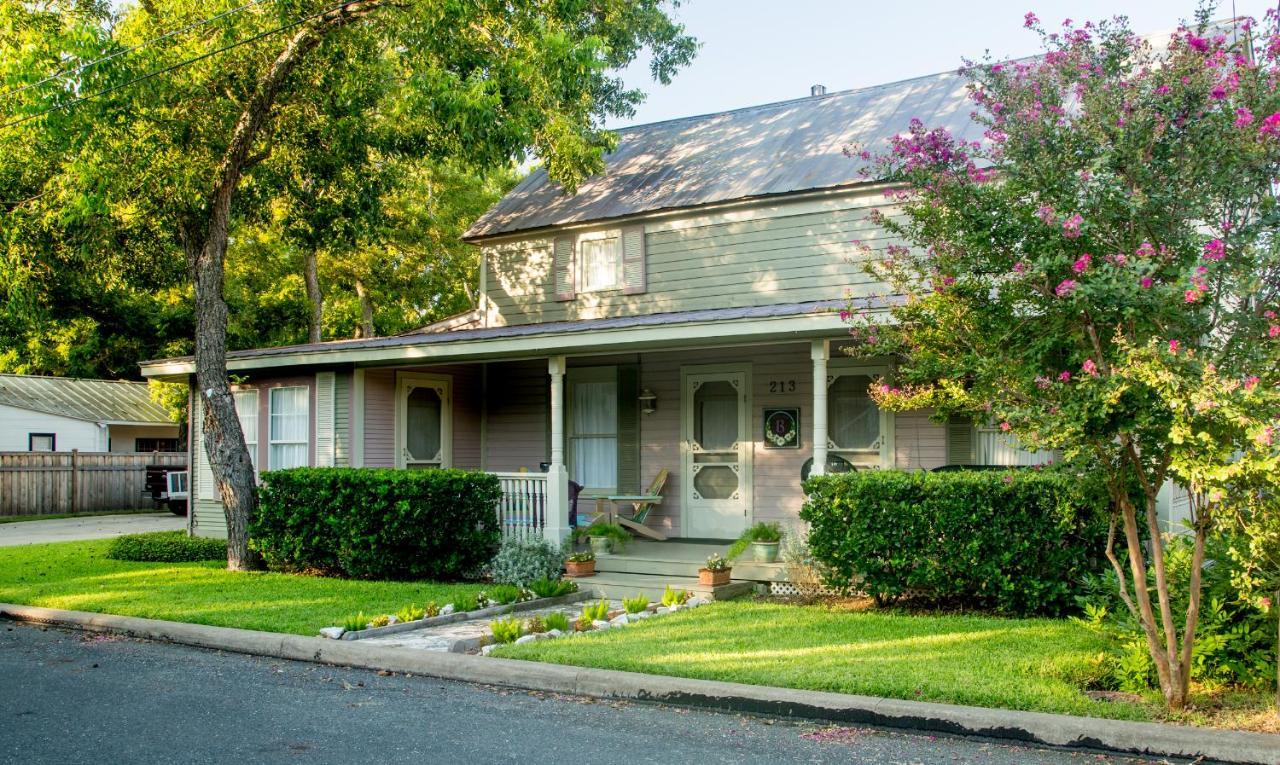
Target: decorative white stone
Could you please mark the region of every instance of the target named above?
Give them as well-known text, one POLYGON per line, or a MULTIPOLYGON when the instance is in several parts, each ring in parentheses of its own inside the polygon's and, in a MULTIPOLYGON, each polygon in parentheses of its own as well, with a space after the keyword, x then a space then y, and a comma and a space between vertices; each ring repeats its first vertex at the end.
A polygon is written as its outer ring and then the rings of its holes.
POLYGON ((515 640, 515 645, 522 645, 534 642, 538 639, 537 635, 530 634, 519 637, 515 640))
POLYGON ((388 626, 397 624, 399 620, 398 621, 398 617, 394 615, 390 615, 388 619, 388 626))
POLYGON ((629 620, 628 614, 624 613, 617 616, 610 620, 610 624, 617 626, 621 626, 627 624, 629 620))
POLYGON ((668 612, 671 613, 675 612, 681 609, 683 605, 676 603, 668 607, 668 612))
POLYGON ((645 611, 629 615, 631 621, 636 621, 646 619, 651 617, 653 615, 648 611, 645 611))
POLYGON ((700 597, 693 597, 688 600, 685 605, 688 607, 696 607, 704 605, 709 604, 710 601, 704 598, 700 597))
POLYGON ((654 613, 656 615, 664 615, 670 612, 669 608, 665 606, 659 606, 654 613))
POLYGON ((496 644, 491 644, 485 645, 481 648, 481 655, 487 656, 491 654, 496 648, 496 644))
POLYGON ((610 622, 605 621, 601 620, 594 620, 592 623, 592 627, 595 629, 607 629, 611 626, 610 622))
POLYGON ((544 633, 547 638, 556 638, 560 637, 564 634, 561 630, 557 629, 552 629, 545 633, 544 633))
POLYGON ((454 605, 451 603, 444 605, 440 610, 439 615, 443 616, 448 615, 454 613, 455 609, 454 605))
POLYGON ((340 639, 346 630, 342 627, 338 626, 331 626, 320 629, 320 636, 331 639, 340 639))

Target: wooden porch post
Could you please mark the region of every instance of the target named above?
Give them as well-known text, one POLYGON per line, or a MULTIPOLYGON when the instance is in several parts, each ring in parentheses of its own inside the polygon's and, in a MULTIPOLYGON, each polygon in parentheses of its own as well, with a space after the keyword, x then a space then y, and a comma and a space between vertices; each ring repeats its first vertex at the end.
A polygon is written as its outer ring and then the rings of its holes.
POLYGON ((813 465, 810 476, 824 475, 828 456, 828 374, 829 340, 813 340, 811 346, 811 356, 813 364, 813 465))
POLYGON ((548 359, 548 368, 551 379, 550 402, 551 453, 547 479, 547 515, 544 533, 546 540, 556 544, 561 543, 569 533, 569 501, 568 476, 565 464, 564 429, 564 378, 566 366, 565 356, 553 356, 548 359))

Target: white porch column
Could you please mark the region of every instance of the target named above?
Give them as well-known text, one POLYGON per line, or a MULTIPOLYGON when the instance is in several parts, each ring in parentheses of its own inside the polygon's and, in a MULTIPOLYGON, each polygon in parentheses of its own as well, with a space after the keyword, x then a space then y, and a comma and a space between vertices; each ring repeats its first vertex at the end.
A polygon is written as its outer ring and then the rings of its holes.
POLYGON ((828 380, 829 340, 813 340, 811 346, 813 385, 813 465, 810 475, 824 475, 828 456, 828 380))
POLYGON ((550 399, 551 454, 547 480, 547 519, 544 535, 547 540, 557 544, 561 543, 569 533, 569 494, 567 469, 565 465, 564 428, 564 378, 566 366, 565 356, 549 357, 548 368, 551 380, 550 399))

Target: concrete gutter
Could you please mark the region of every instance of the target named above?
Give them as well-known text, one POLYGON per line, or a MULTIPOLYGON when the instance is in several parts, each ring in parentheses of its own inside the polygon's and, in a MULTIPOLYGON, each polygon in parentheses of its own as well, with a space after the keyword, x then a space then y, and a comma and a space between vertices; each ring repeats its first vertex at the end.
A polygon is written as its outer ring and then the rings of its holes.
POLYGON ((0 617, 93 631, 125 633, 140 638, 276 658, 413 674, 465 682, 585 696, 700 707, 719 710, 1009 740, 1028 744, 1249 765, 1280 765, 1280 736, 1276 735, 930 703, 690 679, 373 645, 360 641, 345 641, 0 603, 0 617))

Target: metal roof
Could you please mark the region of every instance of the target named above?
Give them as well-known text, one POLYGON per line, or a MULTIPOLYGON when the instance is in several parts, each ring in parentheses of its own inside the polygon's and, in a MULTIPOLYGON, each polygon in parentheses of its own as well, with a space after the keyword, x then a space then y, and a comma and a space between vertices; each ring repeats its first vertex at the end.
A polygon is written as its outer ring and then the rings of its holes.
MULTIPOLYGON (((881 309, 893 302, 893 298, 864 298, 851 301, 829 300, 746 307, 708 309, 498 327, 454 330, 445 332, 410 334, 366 339, 330 341, 321 343, 232 351, 227 354, 229 360, 287 356, 314 352, 445 345, 469 341, 591 333, 596 331, 689 324, 702 324, 733 320, 778 318, 835 312, 850 305, 872 309, 881 309)), ((142 362, 143 368, 179 363, 191 363, 192 356, 142 362)))
POLYGON ((585 181, 571 197, 549 179, 544 168, 532 173, 485 214, 463 236, 470 240, 527 230, 721 202, 840 187, 866 182, 861 172, 866 162, 845 156, 842 150, 851 145, 875 150, 883 147, 888 139, 906 130, 913 117, 932 127, 948 128, 955 137, 979 141, 982 128, 971 120, 965 79, 954 71, 888 84, 621 129, 617 149, 605 157, 605 171, 585 181))
POLYGON ((167 411, 150 399, 147 383, 24 375, 0 374, 0 405, 4 405, 77 419, 109 424, 135 423, 140 424, 172 424, 167 411))

